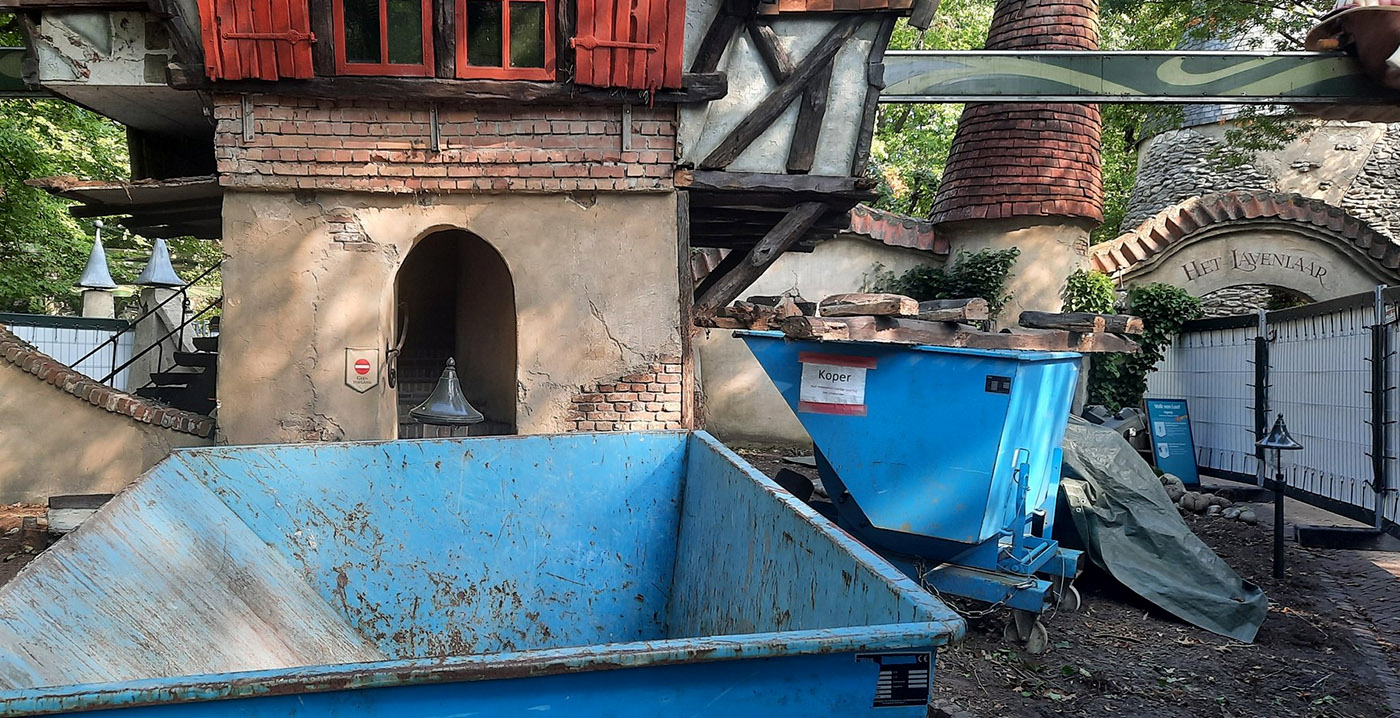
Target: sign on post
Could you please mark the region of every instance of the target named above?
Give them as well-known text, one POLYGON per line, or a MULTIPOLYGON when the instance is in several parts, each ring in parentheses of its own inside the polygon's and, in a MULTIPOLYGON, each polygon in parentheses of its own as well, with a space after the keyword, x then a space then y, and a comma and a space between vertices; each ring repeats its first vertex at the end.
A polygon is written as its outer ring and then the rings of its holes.
POLYGON ((363 393, 378 385, 380 371, 379 352, 378 348, 346 348, 346 385, 358 392, 363 393))
POLYGON ((1196 453, 1193 440, 1186 401, 1178 399, 1147 399, 1145 403, 1154 462, 1163 472, 1175 475, 1187 486, 1198 486, 1200 482, 1196 459, 1196 453))

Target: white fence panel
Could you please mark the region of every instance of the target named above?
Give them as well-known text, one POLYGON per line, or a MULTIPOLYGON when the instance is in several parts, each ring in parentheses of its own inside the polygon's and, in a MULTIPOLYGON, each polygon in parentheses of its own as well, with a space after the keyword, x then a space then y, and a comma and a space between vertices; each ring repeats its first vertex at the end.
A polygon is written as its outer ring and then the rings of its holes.
POLYGON ((1148 379, 1148 396, 1154 398, 1185 399, 1188 404, 1188 414, 1196 447, 1198 465, 1215 470, 1254 475, 1257 467, 1254 450, 1253 379, 1254 328, 1232 328, 1187 333, 1182 335, 1166 350, 1163 362, 1148 379))
MULTIPOLYGON (((43 326, 48 317, 36 317, 31 325, 10 315, 7 319, 7 327, 15 336, 33 345, 46 354, 95 380, 100 380, 114 368, 129 360, 132 356, 134 338, 133 333, 127 333, 118 339, 114 358, 111 346, 106 347, 78 365, 73 365, 91 350, 109 339, 118 330, 111 328, 84 328, 68 326, 43 326)), ((128 371, 124 369, 110 382, 112 386, 123 390, 127 389, 128 371)))
POLYGON ((1370 418, 1370 327, 1373 308, 1356 307, 1322 315, 1272 322, 1268 326, 1273 336, 1270 349, 1270 407, 1273 416, 1282 413, 1293 437, 1305 447, 1301 451, 1283 453, 1283 462, 1289 486, 1369 510, 1375 509, 1375 494, 1370 487, 1372 468, 1368 453, 1371 441, 1370 418))

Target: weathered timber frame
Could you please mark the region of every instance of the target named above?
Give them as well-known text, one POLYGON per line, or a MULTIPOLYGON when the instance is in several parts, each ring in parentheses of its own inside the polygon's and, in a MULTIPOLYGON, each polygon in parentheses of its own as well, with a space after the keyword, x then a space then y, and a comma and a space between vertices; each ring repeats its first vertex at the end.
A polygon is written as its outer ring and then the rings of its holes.
POLYGON ((699 297, 695 304, 695 314, 708 317, 732 301, 767 269, 777 258, 803 236, 828 209, 824 202, 810 201, 798 204, 785 215, 782 220, 745 254, 735 249, 711 274, 697 291, 699 297), (730 261, 737 254, 739 259, 730 261))

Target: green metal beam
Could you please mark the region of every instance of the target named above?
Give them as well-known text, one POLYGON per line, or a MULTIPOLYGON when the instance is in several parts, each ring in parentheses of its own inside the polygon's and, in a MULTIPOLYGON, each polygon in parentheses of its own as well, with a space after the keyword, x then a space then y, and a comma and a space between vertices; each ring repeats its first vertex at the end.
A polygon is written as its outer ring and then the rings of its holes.
POLYGON ((885 56, 883 102, 1100 102, 1115 103, 1276 104, 1291 103, 1400 105, 1400 93, 1381 87, 1363 76, 1353 59, 1338 53, 1198 52, 1190 51, 1122 52, 1050 51, 889 51, 885 56))
POLYGON ((0 97, 32 97, 41 96, 46 94, 36 88, 31 88, 24 83, 22 76, 22 66, 26 52, 25 48, 0 47, 0 97))

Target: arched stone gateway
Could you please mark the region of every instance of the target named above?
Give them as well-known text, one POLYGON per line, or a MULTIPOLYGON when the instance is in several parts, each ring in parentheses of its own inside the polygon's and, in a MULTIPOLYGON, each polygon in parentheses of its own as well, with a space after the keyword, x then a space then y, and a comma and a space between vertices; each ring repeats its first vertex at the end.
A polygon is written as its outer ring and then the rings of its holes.
POLYGON ((1369 290, 1377 283, 1400 284, 1400 243, 1372 229, 1366 222, 1322 201, 1298 195, 1263 192, 1226 192, 1192 198, 1161 211, 1132 232, 1090 249, 1091 265, 1127 285, 1161 282, 1182 287, 1198 298, 1230 287, 1258 285, 1277 287, 1321 301, 1369 290))

